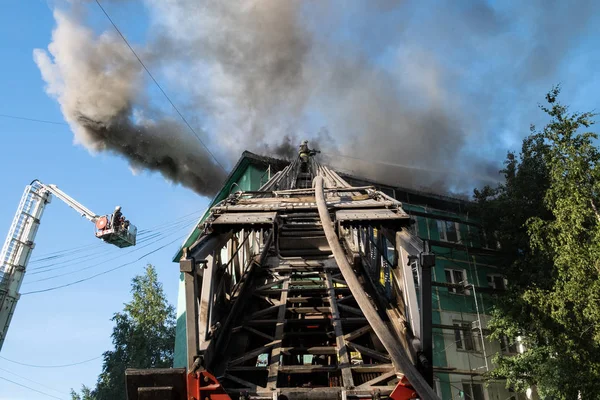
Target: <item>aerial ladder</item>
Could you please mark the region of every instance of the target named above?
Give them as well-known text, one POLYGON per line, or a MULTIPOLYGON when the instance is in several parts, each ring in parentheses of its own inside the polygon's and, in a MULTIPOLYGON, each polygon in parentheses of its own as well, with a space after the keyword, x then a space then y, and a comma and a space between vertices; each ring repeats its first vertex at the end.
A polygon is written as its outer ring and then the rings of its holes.
POLYGON ((320 165, 304 141, 299 156, 257 191, 233 193, 213 207, 202 225, 203 231, 194 243, 183 249, 180 264, 185 286, 187 367, 182 369, 126 370, 126 387, 128 400, 168 399, 187 400, 289 400, 350 399, 435 400, 440 398, 434 393, 431 336, 431 272, 435 259, 427 244, 410 232, 410 217, 402 208, 401 203, 370 186, 353 187, 327 166, 320 165), (414 271, 419 275, 416 285, 414 271))
POLYGON ((35 246, 35 239, 43 213, 52 196, 59 199, 95 225, 95 236, 105 242, 123 248, 136 245, 137 228, 123 217, 118 206, 113 214, 103 216, 96 214, 78 202, 54 185, 47 185, 35 179, 31 184, 27 186, 21 199, 7 237, 0 253, 0 351, 4 342, 15 308, 20 296, 19 292, 31 254, 35 246))

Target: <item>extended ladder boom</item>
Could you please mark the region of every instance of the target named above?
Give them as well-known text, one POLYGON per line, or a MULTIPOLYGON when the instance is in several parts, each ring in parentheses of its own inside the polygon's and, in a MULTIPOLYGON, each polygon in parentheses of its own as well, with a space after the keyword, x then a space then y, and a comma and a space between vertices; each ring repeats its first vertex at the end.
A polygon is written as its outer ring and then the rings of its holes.
POLYGON ((20 296, 19 292, 32 251, 35 245, 35 239, 42 215, 46 205, 50 202, 51 195, 55 196, 84 217, 96 225, 96 237, 108 243, 121 248, 135 245, 137 229, 122 217, 118 221, 110 215, 99 216, 59 189, 56 185, 46 185, 35 179, 25 190, 10 228, 8 235, 0 253, 0 351, 2 346, 18 300, 20 296))
POLYGON ((0 254, 0 351, 2 346, 18 300, 20 296, 19 291, 31 253, 35 245, 34 241, 44 209, 49 200, 50 192, 44 189, 42 184, 34 180, 25 190, 10 228, 9 233, 0 254))
POLYGON ((427 245, 409 234, 410 218, 400 203, 369 186, 353 187, 330 168, 317 162, 304 141, 299 157, 279 172, 257 192, 239 192, 214 205, 204 221, 202 233, 194 243, 183 249, 180 265, 185 287, 185 309, 187 369, 155 370, 126 370, 127 399, 134 400, 149 398, 198 399, 227 400, 272 399, 304 400, 345 399, 438 400, 433 388, 433 358, 431 350, 431 268, 434 262, 427 245), (413 272, 408 263, 419 270, 420 308, 413 272))
POLYGON ((35 181, 40 184, 42 188, 46 190, 64 202, 70 207, 80 213, 80 215, 93 222, 95 222, 100 216, 96 214, 78 202, 58 188, 56 185, 45 185, 38 181, 35 181))

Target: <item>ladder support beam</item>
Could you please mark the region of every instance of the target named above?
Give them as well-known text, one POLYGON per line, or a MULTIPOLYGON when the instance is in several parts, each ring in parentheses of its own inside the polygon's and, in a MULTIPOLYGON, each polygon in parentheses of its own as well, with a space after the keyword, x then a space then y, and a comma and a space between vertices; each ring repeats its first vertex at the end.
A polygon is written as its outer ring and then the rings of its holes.
POLYGON ((371 303, 349 263, 341 246, 330 217, 325 198, 324 189, 324 181, 322 176, 316 176, 314 183, 317 206, 328 243, 344 278, 351 292, 377 336, 389 354, 393 363, 398 371, 403 373, 423 400, 440 399, 411 362, 398 341, 393 336, 371 303))

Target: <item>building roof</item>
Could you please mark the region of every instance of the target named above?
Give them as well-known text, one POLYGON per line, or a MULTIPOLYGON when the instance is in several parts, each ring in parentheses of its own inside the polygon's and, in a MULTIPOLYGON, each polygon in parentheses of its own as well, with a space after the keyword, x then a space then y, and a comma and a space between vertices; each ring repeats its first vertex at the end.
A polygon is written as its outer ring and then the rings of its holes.
POLYGON ((469 200, 464 198, 458 197, 450 196, 446 194, 441 194, 424 190, 419 190, 405 187, 401 186, 392 185, 388 183, 383 183, 346 173, 338 172, 340 176, 347 179, 348 178, 352 180, 358 180, 369 183, 373 185, 392 188, 408 193, 416 195, 430 197, 438 199, 444 201, 455 203, 473 203, 469 200))
POLYGON ((252 165, 266 168, 270 165, 273 172, 280 171, 288 165, 289 161, 256 154, 245 150, 225 180, 221 189, 215 196, 199 221, 182 244, 174 256, 173 261, 178 262, 182 255, 182 249, 189 246, 195 242, 200 235, 200 225, 207 217, 211 208, 216 204, 225 198, 231 193, 232 187, 240 178, 247 169, 249 165, 252 165))
MULTIPOLYGON (((197 240, 201 233, 200 226, 207 217, 211 208, 230 194, 233 186, 242 176, 250 165, 266 168, 270 165, 273 172, 280 171, 288 165, 289 161, 271 157, 259 155, 248 151, 244 151, 240 158, 230 172, 221 189, 212 200, 207 210, 189 235, 173 258, 173 262, 178 262, 182 254, 182 249, 191 245, 197 240)), ((395 186, 378 182, 368 179, 338 172, 341 177, 349 181, 358 181, 381 188, 385 191, 385 188, 395 190, 398 200, 408 203, 412 203, 416 200, 438 208, 449 209, 457 212, 464 208, 471 203, 467 200, 439 194, 426 192, 399 186, 395 186)))

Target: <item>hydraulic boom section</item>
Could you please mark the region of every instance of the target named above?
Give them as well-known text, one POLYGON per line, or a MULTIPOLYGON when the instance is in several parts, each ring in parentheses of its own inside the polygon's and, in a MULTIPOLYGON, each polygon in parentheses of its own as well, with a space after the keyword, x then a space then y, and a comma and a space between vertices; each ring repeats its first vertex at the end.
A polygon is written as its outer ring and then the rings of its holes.
MULTIPOLYGON (((414 276, 409 263, 421 271, 435 263, 423 241, 409 233, 410 217, 399 202, 370 186, 353 187, 333 170, 315 161, 316 150, 311 150, 305 140, 300 147, 298 157, 277 173, 257 191, 235 193, 213 206, 196 241, 183 249, 179 267, 184 279, 187 368, 178 370, 126 370, 128 399, 227 400, 303 400, 346 399, 439 400, 432 388, 431 322, 431 304, 422 299, 419 307, 414 276)), ((420 271, 419 293, 431 299, 430 280, 420 271)))
POLYGON ((121 248, 133 246, 136 244, 137 228, 133 225, 122 215, 120 206, 116 206, 115 213, 101 216, 96 214, 59 189, 56 185, 46 185, 38 181, 33 181, 39 185, 41 191, 45 191, 61 200, 77 212, 82 216, 95 224, 96 229, 95 236, 108 243, 121 248))
POLYGON ((122 248, 136 245, 137 228, 130 224, 121 214, 119 206, 112 215, 99 216, 66 194, 55 185, 46 185, 35 179, 25 190, 12 223, 7 237, 0 253, 0 350, 1 350, 16 304, 20 296, 19 292, 32 251, 35 245, 35 239, 42 215, 46 206, 50 201, 52 195, 61 200, 84 217, 95 224, 95 236, 110 244, 122 248))

